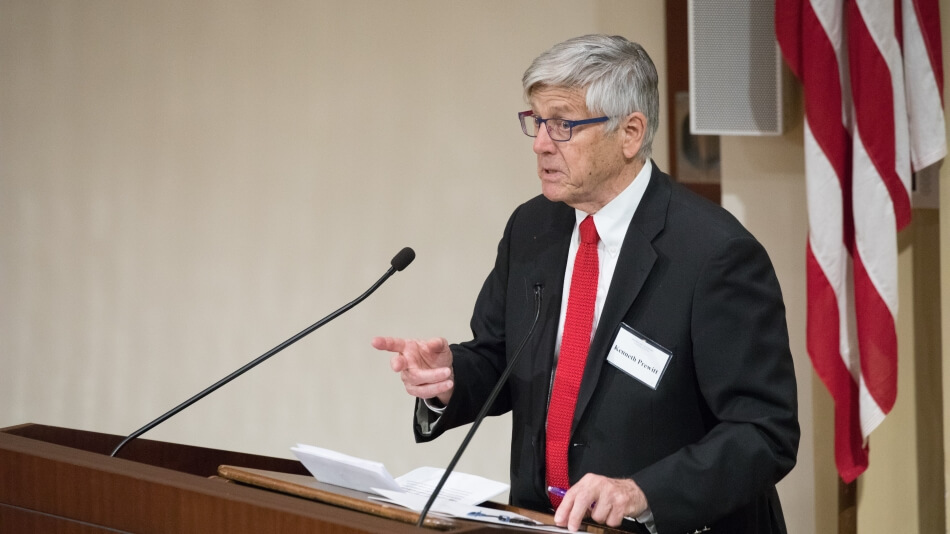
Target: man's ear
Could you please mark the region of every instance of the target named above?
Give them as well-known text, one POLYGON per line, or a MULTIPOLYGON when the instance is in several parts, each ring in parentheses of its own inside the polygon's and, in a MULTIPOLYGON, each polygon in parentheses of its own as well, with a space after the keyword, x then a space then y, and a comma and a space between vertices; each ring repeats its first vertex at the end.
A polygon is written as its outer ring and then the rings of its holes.
POLYGON ((643 144, 647 130, 647 119, 645 115, 639 111, 632 113, 621 119, 618 130, 622 137, 622 146, 625 157, 632 160, 638 153, 643 144))

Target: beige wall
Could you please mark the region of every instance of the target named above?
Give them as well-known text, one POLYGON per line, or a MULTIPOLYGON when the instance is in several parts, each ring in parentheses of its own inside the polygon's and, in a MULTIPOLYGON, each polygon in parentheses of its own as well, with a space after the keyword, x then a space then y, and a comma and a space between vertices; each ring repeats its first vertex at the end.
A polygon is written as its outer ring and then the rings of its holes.
MULTIPOLYGON (((942 344, 941 351, 943 395, 942 394, 944 460, 943 481, 950 481, 950 464, 945 460, 950 457, 950 362, 950 311, 950 177, 950 168, 946 163, 941 167, 940 210, 943 215, 939 217, 939 234, 942 238, 939 245, 940 267, 941 323, 942 344)), ((944 60, 945 83, 946 84, 947 63, 950 59, 950 40, 946 36, 950 35, 950 1, 941 0, 941 29, 943 37, 942 52, 944 60)), ((943 496, 944 502, 945 518, 950 517, 950 502, 946 490, 943 496)), ((945 111, 950 92, 945 84, 944 91, 945 111)), ((950 139, 950 122, 947 123, 947 138, 950 139)))
MULTIPOLYGON (((409 424, 411 403, 383 357, 368 346, 375 334, 465 338, 473 300, 492 262, 498 240, 512 207, 538 193, 531 143, 520 131, 514 114, 524 108, 519 77, 533 57, 559 40, 587 32, 619 32, 642 42, 665 72, 663 2, 533 2, 203 1, 179 0, 153 2, 0 0, 0 426, 29 421, 126 434, 358 295, 383 273, 400 247, 414 246, 419 258, 361 306, 148 434, 153 438, 283 456, 299 441, 381 460, 397 475, 419 465, 445 465, 463 435, 457 431, 430 445, 414 445, 409 424)), ((459 468, 507 480, 509 418, 486 422, 459 468)), ((665 132, 660 131, 655 153, 662 166, 669 160, 665 132)))
MULTIPOLYGON (((941 169, 940 210, 943 215, 939 217, 940 254, 941 322, 942 346, 941 354, 943 394, 942 398, 943 418, 944 458, 943 481, 950 481, 950 465, 945 460, 950 457, 950 362, 950 311, 950 176, 950 168, 945 162, 941 169)), ((947 101, 950 97, 950 91, 946 85, 947 65, 950 60, 950 40, 946 36, 950 35, 950 1, 941 0, 941 30, 944 37, 942 45, 945 79, 944 93, 945 111, 947 101)), ((950 501, 946 492, 943 494, 945 507, 945 517, 950 519, 950 501)), ((950 122, 947 122, 947 138, 950 139, 950 122)))
MULTIPOLYGON (((946 483, 950 478, 950 463, 946 462, 946 458, 950 458, 950 362, 950 314, 950 237, 950 202, 950 182, 946 165, 941 170, 940 210, 943 214, 939 219, 939 235, 944 236, 940 243, 940 262, 941 268, 940 277, 942 350, 941 351, 943 393, 942 398, 943 420, 943 450, 945 459, 943 473, 943 479, 946 483)), ((942 14, 942 26, 945 36, 950 30, 950 18, 945 10, 942 14)), ((950 500, 946 491, 943 496, 945 508, 945 518, 950 516, 950 500)), ((950 50, 947 39, 944 39, 943 54, 945 58, 950 57, 950 50)), ((945 86, 944 97, 945 103, 949 95, 945 86)), ((950 129, 946 134, 950 139, 950 129)))

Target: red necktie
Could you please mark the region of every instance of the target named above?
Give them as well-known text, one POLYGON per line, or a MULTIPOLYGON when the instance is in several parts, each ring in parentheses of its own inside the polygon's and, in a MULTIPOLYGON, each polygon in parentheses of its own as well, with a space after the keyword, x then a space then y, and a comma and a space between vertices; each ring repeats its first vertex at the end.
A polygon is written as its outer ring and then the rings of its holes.
MULTIPOLYGON (((547 418, 546 437, 546 469, 548 486, 567 489, 569 485, 568 470, 568 452, 571 429, 579 389, 590 346, 599 273, 597 245, 599 238, 592 216, 587 216, 580 225, 581 242, 575 260, 561 345, 547 418)), ((550 495, 552 503, 556 509, 561 501, 560 497, 550 495)))

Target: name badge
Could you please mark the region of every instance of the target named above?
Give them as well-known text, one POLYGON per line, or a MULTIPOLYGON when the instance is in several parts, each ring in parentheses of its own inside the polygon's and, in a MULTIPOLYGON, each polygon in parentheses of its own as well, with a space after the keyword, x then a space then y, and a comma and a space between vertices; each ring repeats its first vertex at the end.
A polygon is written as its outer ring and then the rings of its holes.
POLYGON ((647 338, 626 324, 621 323, 621 327, 610 349, 607 361, 622 371, 655 390, 666 369, 672 354, 669 350, 647 338))

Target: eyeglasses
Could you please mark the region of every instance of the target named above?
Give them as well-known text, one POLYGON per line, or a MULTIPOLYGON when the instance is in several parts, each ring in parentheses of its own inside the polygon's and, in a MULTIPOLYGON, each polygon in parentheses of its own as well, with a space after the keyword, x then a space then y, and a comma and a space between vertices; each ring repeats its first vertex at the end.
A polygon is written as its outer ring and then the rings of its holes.
POLYGON ((529 137, 536 137, 543 123, 546 127, 548 135, 553 141, 562 142, 569 141, 572 136, 572 131, 575 126, 604 122, 609 120, 608 116, 579 120, 572 120, 557 118, 551 118, 543 119, 534 115, 533 111, 530 110, 517 113, 521 124, 522 131, 529 137))

